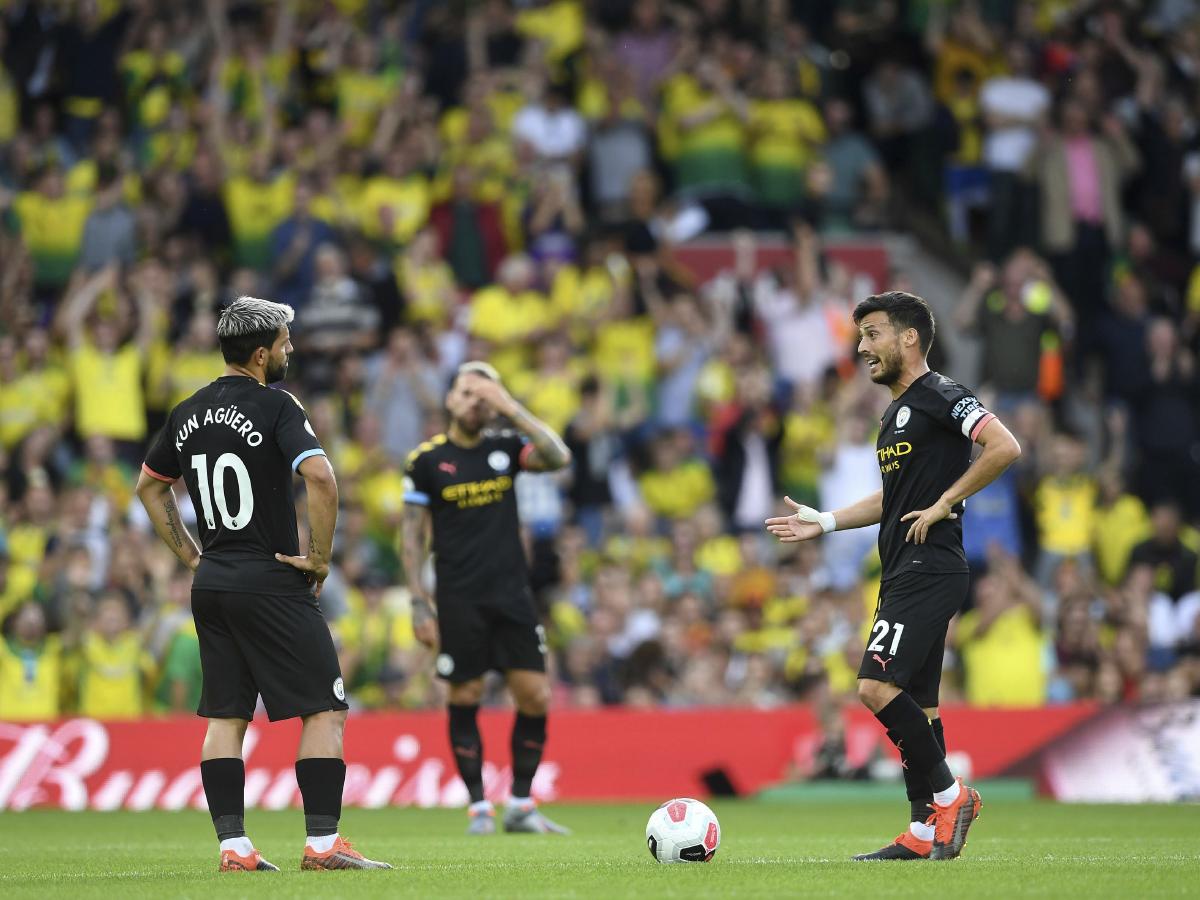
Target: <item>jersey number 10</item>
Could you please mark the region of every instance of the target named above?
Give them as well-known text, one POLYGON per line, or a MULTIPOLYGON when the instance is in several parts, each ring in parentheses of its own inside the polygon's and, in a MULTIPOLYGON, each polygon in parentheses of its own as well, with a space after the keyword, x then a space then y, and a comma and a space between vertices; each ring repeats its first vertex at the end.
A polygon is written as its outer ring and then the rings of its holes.
POLYGON ((191 466, 196 471, 203 516, 210 531, 216 528, 213 506, 214 499, 224 527, 233 530, 243 529, 249 522, 253 512, 254 504, 250 475, 243 461, 235 454, 227 452, 218 456, 212 472, 211 489, 206 453, 191 456, 191 466), (239 498, 239 509, 231 516, 225 492, 225 469, 231 469, 237 479, 239 498))

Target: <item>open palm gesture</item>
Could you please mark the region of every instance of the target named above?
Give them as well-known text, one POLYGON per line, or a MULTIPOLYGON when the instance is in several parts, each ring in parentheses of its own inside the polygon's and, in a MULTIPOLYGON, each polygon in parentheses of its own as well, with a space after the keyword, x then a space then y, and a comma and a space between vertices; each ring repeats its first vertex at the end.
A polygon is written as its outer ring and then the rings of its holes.
POLYGON ((795 512, 790 515, 770 518, 765 521, 766 529, 784 543, 799 542, 816 538, 824 533, 818 518, 819 512, 813 508, 800 504, 785 496, 784 501, 795 512))

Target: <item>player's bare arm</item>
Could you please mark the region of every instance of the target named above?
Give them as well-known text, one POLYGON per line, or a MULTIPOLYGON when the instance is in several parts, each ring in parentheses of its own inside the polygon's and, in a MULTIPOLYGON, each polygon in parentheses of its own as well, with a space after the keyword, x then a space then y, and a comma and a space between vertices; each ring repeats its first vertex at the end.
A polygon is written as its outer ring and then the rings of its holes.
POLYGON ((183 523, 173 495, 171 483, 151 477, 143 471, 140 475, 136 488, 136 492, 144 507, 156 533, 183 564, 193 571, 198 567, 201 555, 201 549, 183 523))
POLYGON ((288 564, 305 573, 313 583, 315 596, 319 596, 325 579, 328 576, 338 509, 338 489, 333 469, 325 455, 308 457, 300 464, 298 472, 305 479, 310 540, 306 556, 292 556, 276 553, 277 560, 288 564))
POLYGON ((820 512, 810 507, 800 504, 785 496, 784 500, 795 512, 787 516, 769 518, 765 523, 768 532, 776 536, 784 543, 798 542, 812 539, 830 531, 854 529, 878 524, 882 517, 882 489, 844 508, 830 512, 820 512))
POLYGON ((992 418, 977 436, 976 441, 982 448, 982 452, 967 469, 965 473, 946 490, 935 504, 924 510, 911 511, 900 518, 902 522, 912 521, 904 541, 925 542, 930 527, 937 522, 952 517, 951 507, 981 490, 1001 475, 1022 454, 1019 443, 1009 430, 996 418, 992 418))
POLYGON ((414 635, 425 646, 436 649, 438 636, 435 604, 420 581, 427 557, 431 518, 428 508, 412 503, 405 505, 402 521, 402 560, 407 577, 411 594, 411 612, 414 635))
POLYGON ((525 457, 524 468, 533 471, 555 471, 566 467, 571 461, 571 453, 559 435, 512 397, 500 383, 480 377, 472 390, 486 401, 495 412, 510 419, 516 429, 529 439, 534 449, 525 457))

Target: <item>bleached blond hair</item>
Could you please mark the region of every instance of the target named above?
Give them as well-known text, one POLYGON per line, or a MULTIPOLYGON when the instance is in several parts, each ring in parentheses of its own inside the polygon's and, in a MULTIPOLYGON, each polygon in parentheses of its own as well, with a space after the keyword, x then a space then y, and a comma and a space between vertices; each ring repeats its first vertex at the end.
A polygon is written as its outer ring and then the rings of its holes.
POLYGON ((234 338, 253 334, 276 333, 280 327, 290 323, 294 320, 294 309, 289 305, 249 296, 240 296, 221 312, 217 325, 217 335, 219 339, 234 338))
POLYGON ((478 360, 473 360, 462 363, 457 369, 457 375, 472 373, 477 374, 496 382, 500 382, 501 378, 498 371, 490 364, 484 361, 478 360))

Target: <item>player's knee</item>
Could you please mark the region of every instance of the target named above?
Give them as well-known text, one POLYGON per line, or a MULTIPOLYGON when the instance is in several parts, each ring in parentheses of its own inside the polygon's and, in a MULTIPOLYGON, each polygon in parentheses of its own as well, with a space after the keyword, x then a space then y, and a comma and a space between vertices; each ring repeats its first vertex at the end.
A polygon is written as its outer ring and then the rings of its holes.
POLYGON ((340 740, 344 730, 347 717, 347 710, 336 709, 319 712, 305 718, 304 723, 306 728, 315 728, 334 735, 340 740))
POLYGON ((450 685, 448 696, 449 704, 458 706, 478 706, 483 700, 483 682, 481 678, 476 680, 450 685))
POLYGON ((529 716, 545 716, 548 711, 551 691, 547 681, 543 680, 539 683, 527 688, 514 698, 519 711, 523 714, 529 716))
POLYGON ((244 738, 249 722, 237 719, 209 719, 201 751, 202 759, 224 758, 228 757, 237 758, 241 756, 244 738))
POLYGON ((860 701, 873 712, 877 712, 889 703, 898 691, 893 684, 861 677, 858 681, 857 690, 860 701))

